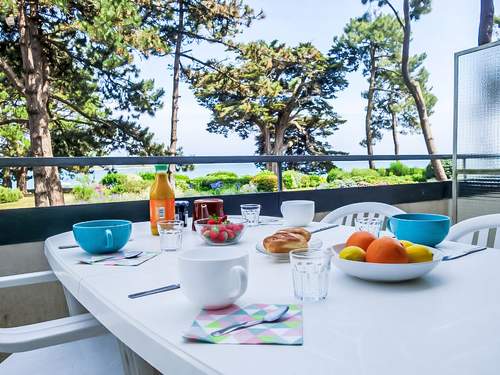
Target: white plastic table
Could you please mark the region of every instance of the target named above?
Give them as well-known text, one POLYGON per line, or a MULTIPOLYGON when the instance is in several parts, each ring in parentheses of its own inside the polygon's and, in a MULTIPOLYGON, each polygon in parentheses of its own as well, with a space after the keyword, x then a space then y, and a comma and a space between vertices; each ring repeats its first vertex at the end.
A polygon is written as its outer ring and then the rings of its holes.
MULTIPOLYGON (((397 284, 370 283, 350 277, 332 267, 329 296, 325 302, 304 305, 304 346, 246 345, 217 345, 184 342, 182 335, 199 311, 177 290, 133 300, 126 297, 131 293, 155 288, 177 282, 176 253, 164 253, 137 267, 90 266, 77 264, 77 260, 84 252, 80 249, 57 249, 61 245, 75 242, 70 232, 49 238, 45 244, 45 253, 53 270, 66 289, 123 343, 163 374, 315 374, 386 374, 498 374, 500 353, 500 251, 492 249, 440 265, 423 279, 397 284)), ((238 302, 242 306, 253 303, 294 303, 289 263, 275 263, 255 250, 255 243, 279 228, 278 224, 249 228, 238 246, 245 247, 250 254, 249 284, 247 292, 238 302)), ((159 250, 159 238, 149 235, 149 223, 136 223, 133 228, 134 240, 128 243, 127 250, 159 250)), ((339 227, 316 234, 327 245, 343 242, 353 229, 348 227, 339 227)), ((183 249, 203 246, 201 240, 189 229, 184 232, 183 249)))

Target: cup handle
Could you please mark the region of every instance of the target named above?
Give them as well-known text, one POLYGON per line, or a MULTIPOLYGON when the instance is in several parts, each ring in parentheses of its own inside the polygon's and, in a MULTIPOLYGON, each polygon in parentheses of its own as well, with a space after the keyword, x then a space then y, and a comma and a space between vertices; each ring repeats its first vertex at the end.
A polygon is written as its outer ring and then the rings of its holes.
POLYGON ((248 280, 247 271, 241 266, 238 265, 231 268, 231 272, 237 273, 240 282, 239 284, 239 288, 235 290, 231 293, 231 298, 238 298, 242 295, 243 295, 247 288, 248 280))
POLYGON ((280 207, 280 209, 282 216, 285 216, 286 212, 286 206, 282 204, 280 207))
POLYGON ((389 217, 387 221, 387 228, 390 232, 394 233, 391 227, 391 218, 389 217))
POLYGON ((112 248, 113 246, 113 238, 112 233, 110 229, 106 229, 105 232, 106 240, 106 244, 105 248, 108 249, 112 248))

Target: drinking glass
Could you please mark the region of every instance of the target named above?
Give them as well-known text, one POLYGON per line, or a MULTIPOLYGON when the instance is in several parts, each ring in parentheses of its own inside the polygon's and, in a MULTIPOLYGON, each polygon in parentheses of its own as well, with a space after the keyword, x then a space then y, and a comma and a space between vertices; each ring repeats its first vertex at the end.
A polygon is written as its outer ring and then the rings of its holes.
POLYGON ((258 225, 261 206, 260 204, 243 204, 240 206, 241 210, 241 214, 243 219, 247 220, 247 222, 249 226, 254 226, 258 225))
POLYGON ((183 221, 177 220, 162 220, 157 222, 157 225, 160 238, 160 251, 175 251, 180 249, 182 244, 182 232, 184 224, 183 221))
POLYGON ((295 299, 305 302, 317 302, 325 299, 328 292, 329 278, 329 274, 331 266, 331 259, 332 255, 331 251, 323 250, 298 249, 290 252, 290 260, 292 268, 292 275, 295 299))
POLYGON ((365 231, 371 233, 376 237, 378 238, 382 225, 383 222, 381 218, 375 218, 361 217, 355 219, 355 227, 356 231, 365 231))

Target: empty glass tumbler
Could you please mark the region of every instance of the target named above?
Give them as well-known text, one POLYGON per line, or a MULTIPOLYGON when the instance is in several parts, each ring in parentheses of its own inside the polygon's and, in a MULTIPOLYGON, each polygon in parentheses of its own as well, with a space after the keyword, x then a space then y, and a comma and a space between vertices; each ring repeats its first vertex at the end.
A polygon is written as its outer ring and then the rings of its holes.
POLYGON ((258 225, 261 206, 260 204, 243 204, 239 207, 241 208, 241 212, 242 218, 246 220, 249 226, 254 226, 258 225))
POLYGON ((290 260, 292 268, 292 275, 295 299, 305 302, 314 302, 323 300, 327 297, 329 282, 329 274, 331 266, 331 261, 332 253, 327 250, 318 250, 299 249, 289 252, 290 260))
POLYGON ((378 237, 382 227, 383 221, 381 218, 360 217, 355 219, 355 227, 356 231, 365 231, 371 233, 375 236, 378 237))
POLYGON ((182 245, 182 231, 184 226, 184 222, 179 220, 162 220, 157 222, 158 231, 160 239, 160 251, 175 251, 180 249, 182 245))

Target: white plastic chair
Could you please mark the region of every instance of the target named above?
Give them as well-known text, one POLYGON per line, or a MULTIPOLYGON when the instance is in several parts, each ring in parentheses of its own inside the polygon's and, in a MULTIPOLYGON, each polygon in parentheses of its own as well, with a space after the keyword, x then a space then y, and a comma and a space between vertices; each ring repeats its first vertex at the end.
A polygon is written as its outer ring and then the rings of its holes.
POLYGON ((469 244, 496 248, 500 248, 500 214, 493 214, 489 215, 485 215, 476 217, 462 221, 452 226, 446 240, 469 244))
POLYGON ((405 213, 405 211, 393 206, 384 203, 376 202, 361 202, 359 203, 350 204, 339 208, 331 212, 322 219, 321 222, 351 226, 355 226, 355 219, 358 217, 368 217, 375 218, 377 217, 383 219, 382 229, 386 229, 387 218, 397 214, 405 213))
MULTIPOLYGON (((115 338, 89 313, 77 315, 19 327, 7 328, 0 328, 0 352, 13 354, 0 364, 0 373, 22 375, 26 374, 49 375, 122 375, 123 371, 117 343, 115 338)), ((10 287, 58 281, 52 271, 45 271, 18 275, 0 277, 0 289, 10 287)))

